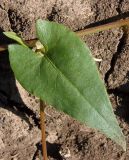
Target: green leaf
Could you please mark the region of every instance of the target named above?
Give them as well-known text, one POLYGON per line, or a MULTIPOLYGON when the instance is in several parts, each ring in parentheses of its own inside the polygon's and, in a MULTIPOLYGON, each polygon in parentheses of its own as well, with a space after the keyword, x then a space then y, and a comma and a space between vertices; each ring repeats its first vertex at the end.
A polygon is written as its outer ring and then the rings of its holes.
POLYGON ((103 83, 100 78, 95 62, 92 57, 91 53, 89 49, 86 45, 78 36, 63 25, 52 22, 38 20, 36 25, 37 31, 37 35, 40 41, 45 47, 45 53, 35 53, 29 48, 18 45, 9 45, 10 61, 11 65, 16 77, 25 89, 28 91, 59 110, 64 112, 70 115, 80 121, 88 125, 101 131, 124 148, 125 151, 126 145, 125 140, 120 128, 114 115, 111 104, 108 97, 103 83))
POLYGON ((20 37, 19 38, 15 32, 3 32, 7 37, 12 39, 19 43, 20 44, 26 47, 26 46, 20 37))

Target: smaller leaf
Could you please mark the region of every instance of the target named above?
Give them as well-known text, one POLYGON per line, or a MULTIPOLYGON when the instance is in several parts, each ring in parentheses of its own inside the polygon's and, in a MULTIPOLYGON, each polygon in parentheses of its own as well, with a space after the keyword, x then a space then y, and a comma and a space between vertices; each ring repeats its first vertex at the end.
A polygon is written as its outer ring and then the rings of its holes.
POLYGON ((3 32, 7 37, 12 39, 19 43, 20 44, 26 47, 27 47, 21 38, 18 36, 17 35, 15 32, 3 32))

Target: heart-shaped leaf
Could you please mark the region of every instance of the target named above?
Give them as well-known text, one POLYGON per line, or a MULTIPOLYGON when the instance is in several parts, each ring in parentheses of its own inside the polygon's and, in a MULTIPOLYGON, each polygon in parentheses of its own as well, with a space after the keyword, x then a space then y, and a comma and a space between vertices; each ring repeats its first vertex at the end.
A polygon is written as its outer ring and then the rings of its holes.
POLYGON ((100 78, 95 62, 92 57, 91 53, 89 49, 86 45, 78 36, 63 25, 52 22, 38 20, 36 25, 37 29, 37 35, 40 41, 45 47, 45 53, 37 53, 26 47, 19 45, 9 45, 10 60, 11 66, 14 72, 16 77, 25 89, 39 98, 44 101, 58 109, 70 115, 80 121, 88 125, 101 131, 124 148, 125 151, 126 145, 125 140, 120 128, 119 127, 113 112, 112 107, 109 100, 103 83, 100 78))

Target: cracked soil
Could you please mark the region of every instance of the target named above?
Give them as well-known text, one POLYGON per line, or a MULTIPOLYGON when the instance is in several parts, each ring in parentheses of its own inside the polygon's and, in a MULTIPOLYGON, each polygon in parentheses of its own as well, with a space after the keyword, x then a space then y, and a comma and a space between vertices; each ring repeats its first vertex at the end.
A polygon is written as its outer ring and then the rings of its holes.
MULTIPOLYGON (((46 124, 47 144, 49 160, 125 160, 129 160, 129 34, 125 29, 118 28, 83 37, 83 39, 89 46, 92 51, 94 57, 102 59, 102 62, 98 63, 98 68, 107 88, 115 114, 126 138, 127 142, 127 151, 125 152, 117 145, 98 131, 89 128, 79 123, 63 113, 57 112, 54 108, 47 107, 46 112, 46 124)), ((87 27, 94 26, 123 18, 129 17, 129 0, 74 0, 5 0, 0 0, 0 44, 7 43, 11 43, 2 34, 3 31, 14 31, 27 40, 35 38, 35 21, 39 18, 46 19, 64 24, 69 27, 74 31, 80 30, 87 27)), ((16 80, 11 69, 9 64, 8 53, 4 53, 0 54, 0 160, 39 160, 41 157, 41 146, 40 141, 41 141, 39 117, 39 100, 25 91, 16 80)))

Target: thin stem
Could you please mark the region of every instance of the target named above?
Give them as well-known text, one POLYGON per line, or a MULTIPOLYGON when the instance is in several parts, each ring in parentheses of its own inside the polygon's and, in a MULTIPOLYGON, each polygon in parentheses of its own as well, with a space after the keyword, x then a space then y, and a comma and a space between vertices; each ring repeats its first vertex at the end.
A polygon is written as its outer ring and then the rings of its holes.
POLYGON ((47 152, 46 141, 45 128, 45 114, 44 110, 46 106, 44 102, 41 100, 40 101, 40 116, 41 126, 42 140, 42 148, 43 156, 43 160, 47 160, 47 152))
MULTIPOLYGON (((79 31, 76 32, 77 35, 81 37, 82 36, 83 36, 95 33, 102 31, 103 31, 111 29, 116 28, 123 26, 129 26, 129 19, 124 19, 126 20, 120 20, 106 24, 97 26, 95 27, 93 27, 79 31)), ((35 39, 31 40, 25 41, 28 46, 30 47, 34 47, 35 43, 37 40, 38 39, 35 39)), ((4 45, 0 46, 0 52, 1 52, 7 49, 8 45, 4 45)))
MULTIPOLYGON (((32 48, 33 47, 34 47, 37 40, 38 39, 31 39, 33 40, 29 40, 25 41, 25 42, 27 46, 32 48)), ((0 45, 0 52, 4 51, 8 49, 8 45, 4 44, 6 45, 0 45)))
POLYGON ((102 31, 103 31, 111 29, 123 26, 129 26, 129 19, 124 19, 126 20, 120 20, 106 24, 94 27, 93 27, 79 31, 75 32, 78 34, 76 35, 83 36, 95 33, 102 31))

